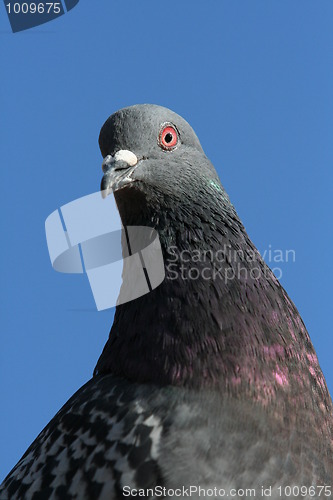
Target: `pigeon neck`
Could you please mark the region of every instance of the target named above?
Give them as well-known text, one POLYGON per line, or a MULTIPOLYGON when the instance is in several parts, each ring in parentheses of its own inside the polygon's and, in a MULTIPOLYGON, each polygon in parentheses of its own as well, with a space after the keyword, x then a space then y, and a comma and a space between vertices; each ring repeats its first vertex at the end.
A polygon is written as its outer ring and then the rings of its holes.
POLYGON ((309 385, 313 385, 318 402, 324 401, 326 408, 331 404, 317 358, 303 323, 296 309, 251 242, 232 208, 216 214, 207 209, 204 213, 183 206, 176 211, 166 208, 148 216, 151 224, 159 233, 165 264, 166 277, 162 284, 148 294, 128 303, 118 306, 109 339, 96 367, 96 373, 113 373, 140 382, 149 382, 197 388, 210 387, 234 394, 246 394, 266 406, 279 394, 298 404, 307 397, 309 385))

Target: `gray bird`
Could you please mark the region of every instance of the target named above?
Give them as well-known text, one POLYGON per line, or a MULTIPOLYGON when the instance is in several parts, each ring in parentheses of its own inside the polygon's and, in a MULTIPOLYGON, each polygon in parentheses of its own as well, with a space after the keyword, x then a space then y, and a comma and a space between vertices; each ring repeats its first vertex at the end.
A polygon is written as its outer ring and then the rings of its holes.
POLYGON ((147 294, 117 307, 109 338, 97 363, 93 378, 74 394, 39 435, 0 487, 0 499, 117 499, 142 495, 146 498, 202 498, 205 494, 211 498, 255 496, 261 498, 328 498, 333 480, 333 431, 332 402, 310 338, 296 308, 249 238, 212 165, 204 153, 195 133, 185 120, 168 109, 153 105, 135 105, 121 110, 110 116, 101 129, 99 143, 103 158, 102 194, 114 193, 123 226, 152 226, 159 234, 166 275, 162 284, 147 294))

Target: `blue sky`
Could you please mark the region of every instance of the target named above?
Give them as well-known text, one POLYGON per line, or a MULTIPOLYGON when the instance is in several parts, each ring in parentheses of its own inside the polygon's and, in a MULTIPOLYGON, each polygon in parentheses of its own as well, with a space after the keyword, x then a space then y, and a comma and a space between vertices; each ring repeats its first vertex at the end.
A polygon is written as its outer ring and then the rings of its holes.
POLYGON ((196 131, 207 155, 212 161, 251 238, 261 252, 268 249, 295 250, 296 261, 282 264, 282 283, 299 310, 311 336, 329 387, 333 391, 331 316, 332 249, 331 218, 333 87, 333 1, 285 0, 234 2, 224 0, 203 2, 109 1, 87 2, 81 0, 77 7, 57 20, 25 32, 12 35, 4 6, 0 8, 1 103, 1 147, 2 263, 0 380, 1 400, 0 425, 0 479, 6 475, 40 431, 69 397, 89 378, 108 335, 114 311, 97 312, 86 276, 57 274, 51 267, 45 239, 44 224, 46 217, 61 205, 98 190, 101 178, 101 158, 97 141, 101 125, 112 112, 131 104, 149 102, 167 106, 186 118, 196 131))

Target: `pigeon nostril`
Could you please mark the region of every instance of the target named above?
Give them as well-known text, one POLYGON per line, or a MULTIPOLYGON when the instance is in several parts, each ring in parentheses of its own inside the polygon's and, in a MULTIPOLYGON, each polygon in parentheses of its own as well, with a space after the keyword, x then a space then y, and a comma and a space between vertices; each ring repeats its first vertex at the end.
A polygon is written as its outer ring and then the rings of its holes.
POLYGON ((128 150, 120 150, 115 154, 114 159, 118 164, 119 161, 126 162, 128 166, 134 166, 137 164, 138 160, 137 156, 132 152, 128 150))
POLYGON ((104 159, 102 163, 102 169, 105 174, 112 169, 117 170, 125 169, 131 167, 135 166, 138 162, 138 158, 135 154, 128 150, 121 150, 116 152, 114 156, 108 154, 104 159))

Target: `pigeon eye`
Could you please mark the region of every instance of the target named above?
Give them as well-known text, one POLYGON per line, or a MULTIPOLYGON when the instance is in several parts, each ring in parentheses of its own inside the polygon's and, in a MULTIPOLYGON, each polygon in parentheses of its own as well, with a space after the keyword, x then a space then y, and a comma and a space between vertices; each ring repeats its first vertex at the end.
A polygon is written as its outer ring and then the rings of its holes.
POLYGON ((173 126, 168 124, 163 126, 159 135, 159 144, 162 148, 166 150, 170 150, 174 149, 177 145, 178 141, 178 134, 176 130, 173 126))

